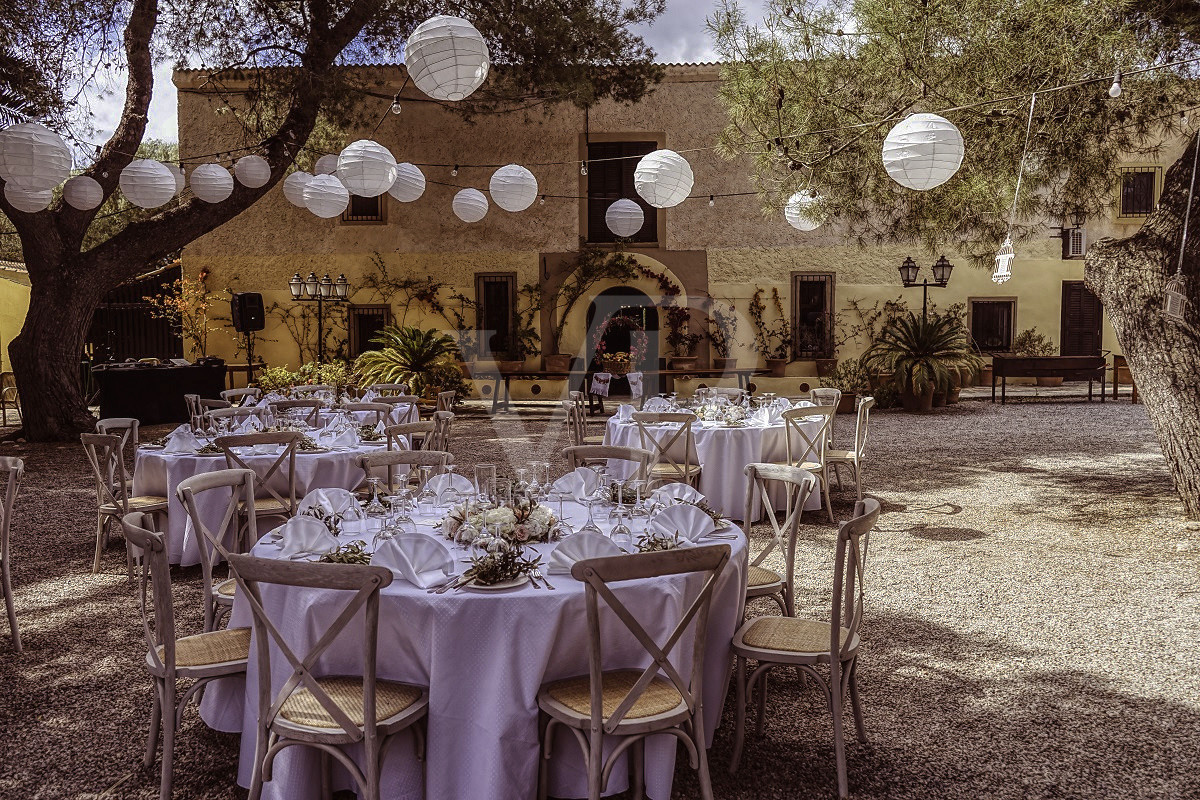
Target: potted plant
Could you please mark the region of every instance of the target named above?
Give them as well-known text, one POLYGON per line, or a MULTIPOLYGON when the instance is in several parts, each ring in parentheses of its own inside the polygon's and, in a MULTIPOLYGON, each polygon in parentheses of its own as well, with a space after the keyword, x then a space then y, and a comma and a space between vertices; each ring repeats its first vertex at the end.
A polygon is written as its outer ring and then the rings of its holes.
POLYGON ((596 359, 600 361, 604 371, 616 375, 624 375, 631 371, 635 371, 648 354, 649 348, 649 340, 641 324, 631 317, 618 314, 608 318, 593 333, 593 348, 596 359), (610 351, 605 340, 607 332, 624 330, 628 332, 631 348, 627 351, 610 351))
POLYGON ((573 265, 567 268, 567 276, 559 286, 549 301, 549 321, 552 326, 550 335, 549 348, 552 352, 544 357, 545 369, 549 371, 567 371, 575 354, 563 352, 562 338, 570 312, 580 300, 587 296, 593 286, 604 280, 629 281, 637 276, 637 261, 631 255, 619 251, 611 252, 590 244, 582 248, 573 265))
POLYGON ((761 287, 757 287, 752 297, 749 308, 751 319, 755 326, 755 345, 764 358, 771 377, 782 377, 793 350, 794 340, 790 323, 784 313, 781 299, 777 288, 772 288, 772 299, 777 319, 769 323, 763 318, 767 307, 761 298, 765 290, 761 287))
POLYGON ((671 369, 694 369, 698 358, 692 354, 692 350, 703 338, 702 334, 690 332, 690 313, 688 308, 674 305, 669 305, 664 308, 666 320, 667 332, 665 340, 674 353, 670 365, 671 369))
POLYGON ((863 367, 859 359, 851 358, 839 362, 831 375, 823 382, 825 386, 839 389, 842 393, 837 409, 837 413, 855 413, 857 409, 857 399, 859 395, 867 395, 871 390, 868 373, 863 367))
MULTIPOLYGON (((1033 357, 1052 356, 1056 354, 1056 349, 1052 341, 1034 327, 1023 331, 1018 334, 1013 343, 1013 351, 1015 355, 1033 357)), ((1053 377, 1036 377, 1036 384, 1041 387, 1053 387, 1062 386, 1063 378, 1059 376, 1053 377)))
POLYGON ((408 383, 413 394, 424 395, 428 385, 445 385, 458 370, 454 363, 456 344, 453 338, 435 330, 423 330, 414 326, 400 326, 394 324, 383 327, 371 341, 380 345, 381 349, 364 352, 356 361, 354 367, 365 385, 377 383, 408 383))
POLYGON ((712 367, 716 370, 727 371, 736 369, 737 357, 730 357, 733 346, 740 344, 736 338, 738 322, 735 305, 731 300, 717 304, 710 300, 706 318, 707 332, 714 354, 712 367))
POLYGON ((861 358, 862 366, 868 370, 891 371, 903 405, 909 411, 929 411, 933 405, 933 396, 939 385, 949 386, 949 370, 977 364, 980 360, 971 350, 965 329, 959 321, 949 316, 933 316, 926 319, 909 312, 886 326, 861 358))

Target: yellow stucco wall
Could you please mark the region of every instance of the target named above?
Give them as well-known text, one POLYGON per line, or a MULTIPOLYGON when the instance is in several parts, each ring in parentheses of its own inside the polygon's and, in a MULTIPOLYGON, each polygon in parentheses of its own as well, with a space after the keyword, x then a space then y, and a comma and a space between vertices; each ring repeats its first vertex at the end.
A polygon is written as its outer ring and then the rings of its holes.
MULTIPOLYGON (((473 298, 475 272, 516 272, 518 284, 545 281, 544 254, 576 251, 585 230, 583 202, 553 195, 584 195, 587 185, 576 164, 549 163, 581 158, 586 152, 584 130, 591 141, 645 139, 682 151, 711 147, 726 117, 716 97, 717 71, 709 66, 670 67, 667 80, 636 106, 601 103, 586 114, 572 107, 464 120, 435 104, 417 101, 414 87, 406 88, 402 115, 387 115, 374 136, 401 160, 446 165, 423 167, 429 184, 423 198, 407 205, 387 198, 387 224, 354 224, 322 219, 291 205, 277 188, 254 207, 186 248, 183 261, 186 274, 208 270, 208 287, 262 292, 267 302, 291 303, 285 284, 293 272, 344 273, 357 290, 350 297, 356 303, 379 302, 361 287, 373 253, 380 253, 395 274, 436 277, 473 298), (451 197, 461 186, 485 190, 494 167, 469 167, 465 164, 521 163, 531 168, 548 199, 514 215, 493 206, 480 224, 463 223, 450 212, 451 197)), ((901 288, 896 267, 911 254, 927 277, 933 258, 907 247, 859 248, 845 244, 836 221, 810 233, 795 231, 778 215, 763 217, 756 196, 719 198, 711 209, 705 195, 752 191, 748 161, 726 160, 706 150, 686 153, 696 177, 693 193, 702 197, 659 213, 659 256, 641 254, 638 260, 662 272, 673 251, 698 251, 706 254, 706 288, 713 297, 734 299, 742 316, 756 287, 778 287, 786 304, 793 272, 835 272, 835 308, 846 313, 850 298, 872 303, 903 296, 914 311, 920 309, 921 291, 901 288)), ((994 286, 986 270, 970 267, 947 241, 945 254, 958 265, 947 289, 930 289, 930 301, 941 307, 975 298, 1014 298, 1014 332, 1034 327, 1058 343, 1062 281, 1082 280, 1083 261, 1061 259, 1058 239, 1019 244, 1011 282, 994 286)), ((233 122, 218 112, 230 95, 218 99, 199 91, 204 73, 178 72, 180 149, 184 157, 235 146, 233 122)), ((269 329, 257 352, 270 363, 297 365, 297 349, 288 335, 269 329)), ((564 351, 583 351, 588 296, 574 310, 564 333, 564 351)), ((1089 223, 1089 241, 1104 235, 1130 235, 1139 221, 1089 223)), ((739 332, 743 365, 756 360, 751 322, 743 317, 739 332)), ((380 69, 380 93, 389 95, 401 86, 403 74, 399 69, 380 69)), ((232 358, 232 337, 211 337, 212 352, 232 358)), ((789 364, 789 375, 813 375, 812 361, 789 364)), ((418 312, 405 321, 445 328, 444 319, 424 319, 418 312)), ((1118 350, 1111 328, 1105 322, 1103 348, 1118 350)), ((372 135, 369 128, 347 132, 343 144, 372 135)), ((655 297, 653 283, 640 279, 629 284, 655 297)), ((375 113, 386 114, 387 100, 367 98, 375 113)), ((839 355, 855 355, 866 343, 848 344, 839 355)), ((1162 154, 1166 164, 1177 155, 1177 148, 1162 154)), ((592 297, 612 285, 606 282, 593 288, 592 297)))
POLYGON ((8 352, 8 346, 21 330, 28 307, 30 292, 27 279, 24 275, 16 276, 0 274, 0 371, 11 371, 12 367, 8 352))

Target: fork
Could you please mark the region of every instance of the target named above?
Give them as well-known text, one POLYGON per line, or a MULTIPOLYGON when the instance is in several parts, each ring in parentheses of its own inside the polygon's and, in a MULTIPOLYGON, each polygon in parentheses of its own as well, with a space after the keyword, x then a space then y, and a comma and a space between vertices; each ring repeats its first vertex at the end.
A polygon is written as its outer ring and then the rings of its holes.
POLYGON ((539 568, 536 568, 532 571, 531 576, 534 580, 534 585, 537 585, 536 581, 541 580, 545 585, 545 589, 554 590, 557 588, 547 580, 542 573, 539 568))

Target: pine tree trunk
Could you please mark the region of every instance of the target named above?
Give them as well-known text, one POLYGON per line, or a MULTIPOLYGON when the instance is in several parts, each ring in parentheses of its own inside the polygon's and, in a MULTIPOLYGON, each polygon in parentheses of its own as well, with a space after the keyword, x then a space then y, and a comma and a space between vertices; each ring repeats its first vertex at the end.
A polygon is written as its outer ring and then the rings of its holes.
POLYGON ((24 407, 25 436, 32 441, 66 441, 76 439, 80 432, 94 429, 95 419, 89 412, 80 379, 80 366, 86 335, 99 300, 96 288, 98 282, 78 278, 80 271, 63 269, 32 283, 29 309, 21 332, 10 344, 9 351, 24 407))
POLYGON ((1165 285, 1175 272, 1193 162, 1193 143, 1168 172, 1159 205, 1136 235, 1123 240, 1104 239, 1088 249, 1085 271, 1087 285, 1098 296, 1111 322, 1147 410, 1187 516, 1200 519, 1200 196, 1193 200, 1183 270, 1189 300, 1184 323, 1172 321, 1163 314, 1165 285))

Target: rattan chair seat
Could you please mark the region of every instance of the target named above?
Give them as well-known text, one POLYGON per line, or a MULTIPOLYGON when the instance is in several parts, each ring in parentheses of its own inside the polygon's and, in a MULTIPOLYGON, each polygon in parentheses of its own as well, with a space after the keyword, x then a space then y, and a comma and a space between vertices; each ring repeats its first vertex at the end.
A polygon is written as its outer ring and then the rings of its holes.
POLYGON ((685 476, 690 477, 698 476, 701 472, 701 466, 698 464, 690 464, 686 465, 680 464, 675 465, 671 464, 660 463, 652 466, 650 472, 653 477, 681 478, 685 476))
MULTIPOLYGON (((290 513, 291 510, 287 504, 273 497, 268 497, 264 498, 256 498, 254 504, 254 508, 256 516, 266 516, 290 513)), ((239 503, 239 513, 245 513, 246 508, 245 503, 239 503)))
MULTIPOLYGON (((129 511, 153 512, 166 510, 168 505, 168 498, 156 496, 134 496, 128 498, 129 511)), ((101 514, 124 514, 125 510, 119 505, 115 503, 105 503, 98 508, 101 514)))
MULTIPOLYGON (((830 624, 792 617, 760 617, 750 622, 741 639, 743 645, 754 649, 813 655, 828 654, 830 645, 830 624)), ((840 645, 844 646, 849 630, 841 627, 840 645)))
MULTIPOLYGON (((176 639, 176 665, 180 667, 195 667, 219 664, 229 662, 243 661, 248 658, 251 635, 250 628, 234 628, 195 635, 176 639)), ((163 653, 163 646, 159 645, 157 649, 160 659, 164 658, 163 653)))
MULTIPOLYGON (((325 729, 341 731, 341 727, 307 688, 301 688, 288 697, 281 707, 280 716, 293 724, 325 729)), ((362 677, 334 677, 318 679, 318 683, 343 712, 358 726, 364 725, 364 709, 362 677)), ((422 699, 423 691, 420 687, 390 681, 378 680, 376 686, 376 717, 381 723, 401 713, 422 699)))
POLYGON ((769 569, 754 565, 749 565, 747 576, 747 585, 751 587, 765 586, 784 582, 782 576, 778 573, 769 569))
MULTIPOLYGON (((681 706, 683 700, 678 690, 667 680, 656 676, 624 718, 631 720, 654 716, 671 711, 681 706)), ((548 696, 582 718, 589 719, 591 714, 589 677, 585 675, 549 684, 545 691, 548 696)), ((603 672, 603 687, 602 714, 606 718, 612 715, 642 674, 636 670, 615 670, 603 672)))
POLYGON ((581 443, 587 445, 603 445, 605 442, 605 435, 585 435, 581 443))
POLYGON ((855 451, 851 450, 837 450, 831 449, 826 451, 826 462, 833 461, 852 461, 855 456, 855 451))
POLYGON ((228 579, 214 585, 213 591, 218 597, 231 599, 236 596, 236 588, 237 584, 235 579, 228 579))

